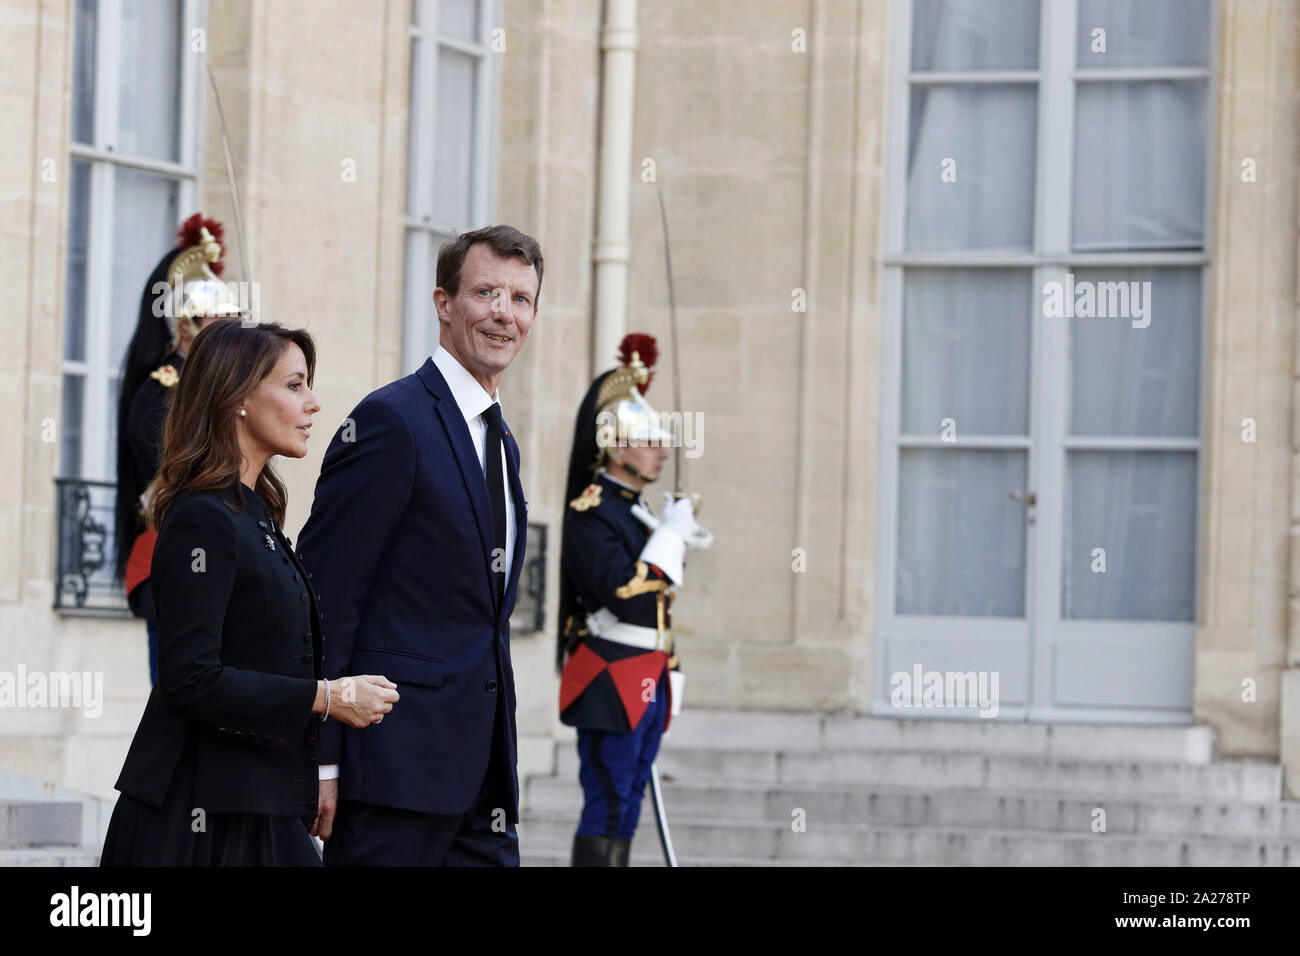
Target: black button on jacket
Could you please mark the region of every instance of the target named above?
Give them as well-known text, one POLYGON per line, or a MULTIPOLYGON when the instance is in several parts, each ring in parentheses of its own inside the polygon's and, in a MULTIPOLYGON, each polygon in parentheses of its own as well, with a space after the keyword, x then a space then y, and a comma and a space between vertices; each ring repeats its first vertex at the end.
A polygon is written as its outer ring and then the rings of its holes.
POLYGON ((283 555, 294 555, 277 527, 271 532, 276 550, 268 547, 268 531, 258 523, 271 520, 263 502, 251 489, 234 482, 228 488, 182 494, 169 508, 159 533, 152 564, 151 584, 158 614, 159 674, 115 787, 155 807, 163 804, 174 770, 187 743, 195 748, 195 804, 209 813, 252 813, 305 816, 314 814, 318 785, 315 769, 317 716, 311 713, 321 669, 319 617, 315 602, 303 603, 302 585, 292 578, 303 573, 295 558, 285 565, 283 555), (311 634, 311 654, 304 654, 303 634, 311 634))

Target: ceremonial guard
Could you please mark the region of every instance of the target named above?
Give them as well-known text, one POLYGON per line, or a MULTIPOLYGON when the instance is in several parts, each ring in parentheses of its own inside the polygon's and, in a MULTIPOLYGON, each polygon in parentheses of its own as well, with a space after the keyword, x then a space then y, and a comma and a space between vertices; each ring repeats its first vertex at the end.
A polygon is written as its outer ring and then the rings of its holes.
POLYGON ((121 379, 117 417, 117 475, 115 521, 115 578, 123 583, 131 612, 146 621, 151 682, 156 682, 158 673, 156 615, 148 582, 156 533, 146 529, 141 501, 158 468, 161 436, 169 399, 194 336, 208 318, 240 315, 242 310, 219 278, 222 271, 222 224, 194 213, 177 231, 178 246, 167 252, 150 275, 141 297, 138 321, 127 352, 121 379))
POLYGON ((577 416, 566 497, 570 499, 563 524, 557 664, 561 669, 559 711, 563 722, 577 728, 584 807, 571 852, 573 866, 626 866, 645 791, 664 731, 680 707, 682 677, 670 627, 671 587, 682 584, 684 548, 708 546, 712 539, 695 523, 692 499, 665 492, 663 509, 656 519, 641 494, 645 485, 658 479, 673 435, 662 428, 658 413, 644 400, 658 351, 653 336, 635 334, 626 336, 619 349, 620 367, 600 375, 589 389, 577 416))

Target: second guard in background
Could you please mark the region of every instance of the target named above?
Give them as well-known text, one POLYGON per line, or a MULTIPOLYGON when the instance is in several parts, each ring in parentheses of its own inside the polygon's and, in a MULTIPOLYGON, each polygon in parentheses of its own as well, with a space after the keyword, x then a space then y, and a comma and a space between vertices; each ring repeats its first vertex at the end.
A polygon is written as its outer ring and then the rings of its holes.
POLYGON ((672 435, 662 429, 658 414, 644 399, 658 351, 653 336, 631 334, 620 344, 620 367, 600 375, 588 390, 577 415, 566 496, 569 500, 562 531, 559 628, 557 658, 561 673, 559 709, 562 722, 577 728, 584 807, 571 852, 573 866, 626 866, 644 795, 664 731, 680 708, 682 677, 671 631, 671 587, 682 583, 684 551, 688 544, 707 547, 708 535, 695 523, 691 498, 674 499, 668 491, 658 519, 641 496, 644 486, 659 479, 672 435))
POLYGON ((209 318, 239 316, 244 312, 219 277, 222 270, 222 224, 195 212, 177 231, 178 245, 164 255, 151 274, 142 293, 138 319, 123 366, 117 414, 117 475, 115 517, 115 579, 123 583, 131 613, 146 621, 151 685, 157 680, 157 635, 152 595, 148 585, 156 533, 145 528, 141 500, 159 465, 161 436, 170 396, 193 338, 209 318))

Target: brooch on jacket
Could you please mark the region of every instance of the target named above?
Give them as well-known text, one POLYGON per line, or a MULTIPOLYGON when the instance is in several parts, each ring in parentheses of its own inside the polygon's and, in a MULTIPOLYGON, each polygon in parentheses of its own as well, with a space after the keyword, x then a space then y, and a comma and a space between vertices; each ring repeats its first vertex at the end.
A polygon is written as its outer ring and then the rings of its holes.
POLYGON ((602 486, 594 483, 587 486, 580 495, 569 503, 569 507, 580 512, 599 506, 601 502, 602 486))
POLYGON ((264 538, 265 547, 271 551, 275 551, 276 549, 274 541, 270 535, 271 534, 266 534, 264 538))
POLYGON ((150 373, 150 377, 158 381, 165 388, 171 388, 177 383, 179 376, 175 368, 171 364, 166 364, 150 373))

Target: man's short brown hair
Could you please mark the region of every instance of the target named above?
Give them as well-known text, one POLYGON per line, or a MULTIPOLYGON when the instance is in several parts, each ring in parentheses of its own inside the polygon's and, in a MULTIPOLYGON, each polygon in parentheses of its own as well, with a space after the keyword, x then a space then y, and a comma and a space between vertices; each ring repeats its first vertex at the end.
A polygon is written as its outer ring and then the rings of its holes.
POLYGON ((494 225, 458 235, 439 249, 436 272, 437 285, 453 296, 458 295, 461 269, 470 248, 479 243, 487 245, 493 252, 502 257, 520 259, 534 267, 538 280, 538 290, 533 304, 535 309, 540 296, 543 271, 543 257, 538 241, 510 225, 494 225))

